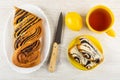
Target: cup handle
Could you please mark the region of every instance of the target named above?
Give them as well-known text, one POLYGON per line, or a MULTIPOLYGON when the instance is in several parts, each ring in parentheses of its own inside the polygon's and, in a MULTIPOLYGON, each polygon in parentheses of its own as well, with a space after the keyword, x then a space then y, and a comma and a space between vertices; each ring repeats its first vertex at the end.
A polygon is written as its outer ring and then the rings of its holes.
POLYGON ((116 36, 116 34, 114 30, 112 29, 111 29, 106 32, 109 36, 114 37, 116 36))

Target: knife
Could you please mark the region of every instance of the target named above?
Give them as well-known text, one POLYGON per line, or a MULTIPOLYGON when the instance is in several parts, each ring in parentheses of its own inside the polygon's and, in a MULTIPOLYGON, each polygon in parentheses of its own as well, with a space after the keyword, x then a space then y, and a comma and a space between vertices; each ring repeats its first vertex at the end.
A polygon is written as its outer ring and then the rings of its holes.
POLYGON ((61 36, 62 30, 63 16, 61 11, 59 18, 56 32, 54 41, 52 47, 52 51, 49 64, 48 66, 48 70, 51 72, 54 72, 56 68, 56 64, 58 52, 58 48, 60 43, 61 43, 61 36))

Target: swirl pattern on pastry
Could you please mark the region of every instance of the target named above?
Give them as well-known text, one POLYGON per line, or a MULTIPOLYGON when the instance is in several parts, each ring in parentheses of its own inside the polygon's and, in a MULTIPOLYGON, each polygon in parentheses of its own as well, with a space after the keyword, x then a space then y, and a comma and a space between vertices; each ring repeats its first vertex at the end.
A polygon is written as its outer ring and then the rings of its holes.
POLYGON ((15 50, 13 55, 12 58, 14 64, 20 67, 31 67, 36 65, 40 63, 41 42, 42 34, 42 19, 27 11, 19 8, 15 7, 16 10, 14 18, 14 48, 15 50))
POLYGON ((92 42, 86 38, 80 38, 77 42, 73 47, 69 49, 69 54, 75 61, 79 63, 84 67, 89 70, 90 69, 94 68, 96 66, 102 62, 103 60, 103 56, 101 52, 93 45, 95 44, 92 44, 92 42))

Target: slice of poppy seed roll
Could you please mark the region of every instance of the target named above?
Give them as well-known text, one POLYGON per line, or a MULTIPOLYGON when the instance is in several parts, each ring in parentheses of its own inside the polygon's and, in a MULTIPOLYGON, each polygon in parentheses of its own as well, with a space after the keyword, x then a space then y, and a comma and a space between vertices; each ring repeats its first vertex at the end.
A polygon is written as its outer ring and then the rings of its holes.
POLYGON ((103 61, 103 55, 102 54, 92 42, 86 38, 82 38, 78 39, 76 43, 78 44, 76 44, 71 48, 69 49, 69 53, 74 60, 79 63, 84 67, 88 69, 92 69, 93 68, 99 64, 101 64, 99 63, 103 61))

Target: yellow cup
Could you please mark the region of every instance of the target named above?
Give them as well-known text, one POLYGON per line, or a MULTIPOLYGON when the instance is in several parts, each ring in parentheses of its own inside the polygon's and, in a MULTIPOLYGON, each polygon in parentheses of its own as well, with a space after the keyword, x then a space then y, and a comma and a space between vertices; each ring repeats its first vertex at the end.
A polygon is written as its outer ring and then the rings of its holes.
POLYGON ((114 16, 111 10, 107 7, 102 5, 97 5, 99 6, 96 6, 91 9, 90 10, 87 15, 86 18, 86 23, 89 29, 94 32, 99 33, 106 32, 109 36, 114 37, 115 37, 115 34, 116 36, 114 29, 113 31, 112 26, 114 22, 114 16))

